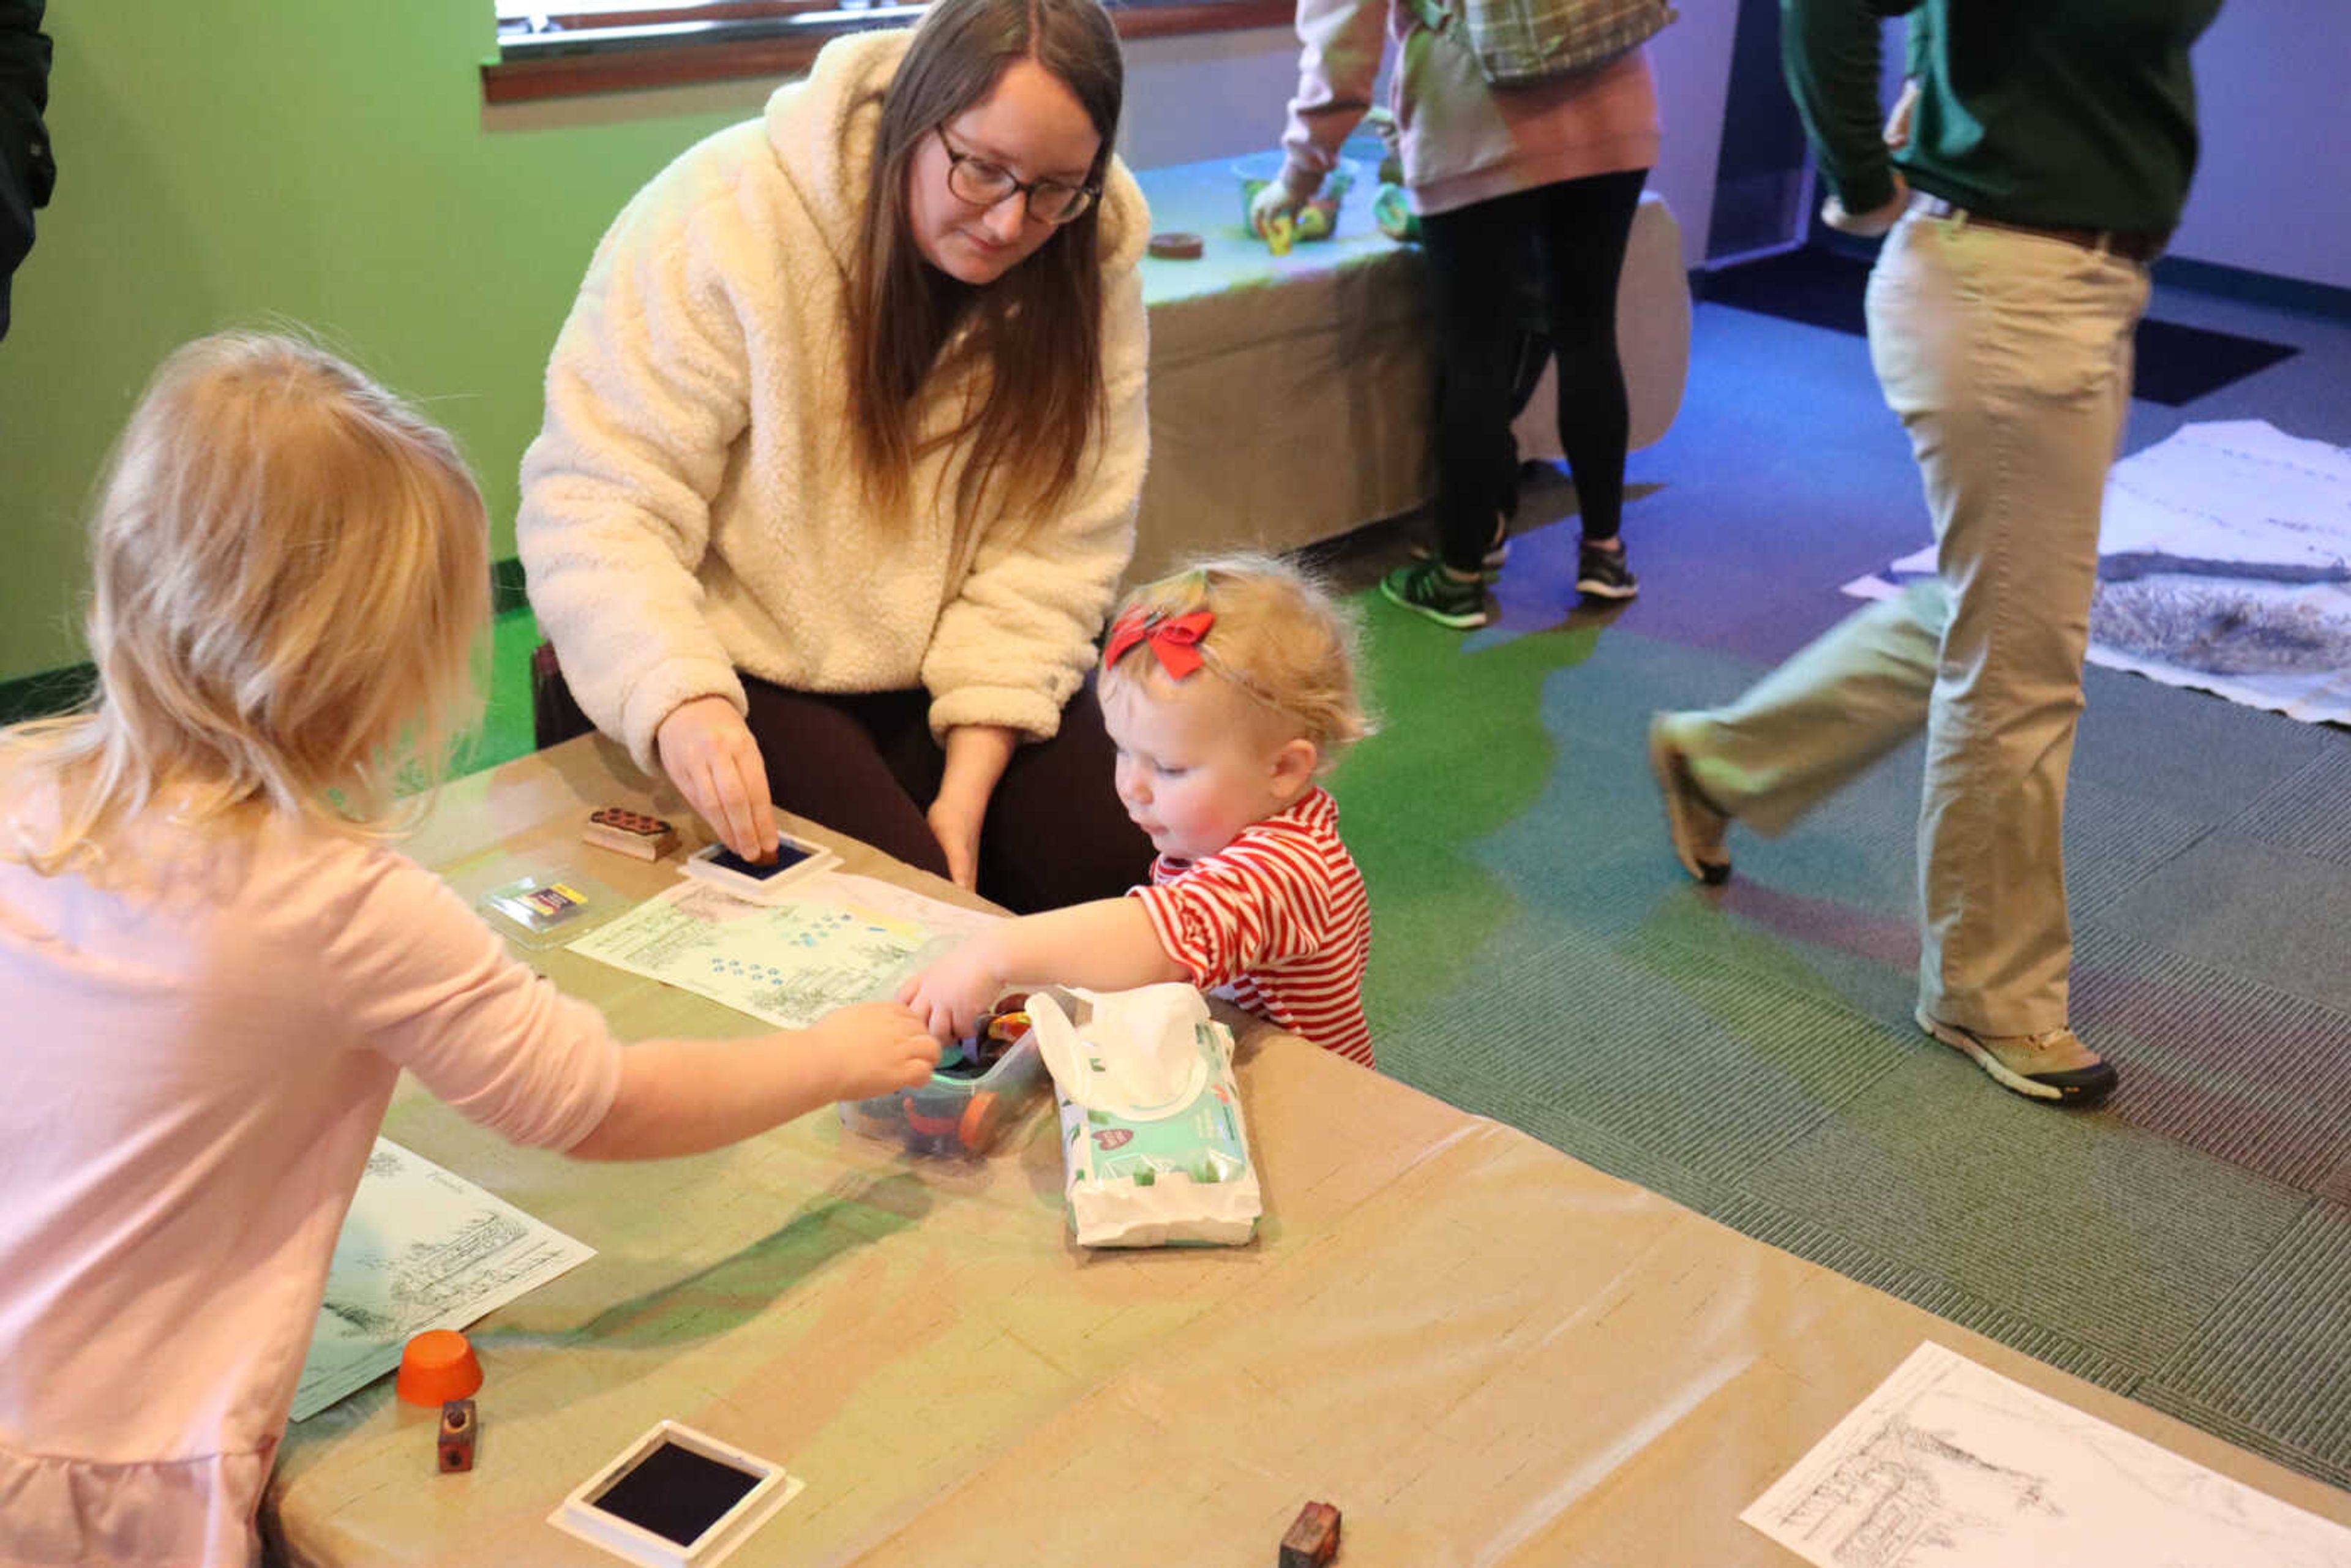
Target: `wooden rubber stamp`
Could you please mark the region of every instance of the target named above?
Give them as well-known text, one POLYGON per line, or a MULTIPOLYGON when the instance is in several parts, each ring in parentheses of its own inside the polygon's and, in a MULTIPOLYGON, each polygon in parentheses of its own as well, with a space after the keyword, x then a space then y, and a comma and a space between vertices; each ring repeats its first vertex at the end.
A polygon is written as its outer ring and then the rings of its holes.
POLYGON ((1341 1514, 1335 1505, 1311 1501, 1304 1505, 1280 1542, 1278 1568, 1323 1568, 1332 1562, 1339 1548, 1341 1534, 1341 1514))
POLYGON ((476 1448, 477 1421, 475 1401, 470 1398, 447 1401, 443 1405, 437 1443, 439 1470, 443 1473, 466 1472, 474 1469, 476 1448))
POLYGON ((664 819, 617 807, 595 810, 582 834, 584 841, 644 861, 653 862, 677 846, 678 839, 673 825, 664 819))

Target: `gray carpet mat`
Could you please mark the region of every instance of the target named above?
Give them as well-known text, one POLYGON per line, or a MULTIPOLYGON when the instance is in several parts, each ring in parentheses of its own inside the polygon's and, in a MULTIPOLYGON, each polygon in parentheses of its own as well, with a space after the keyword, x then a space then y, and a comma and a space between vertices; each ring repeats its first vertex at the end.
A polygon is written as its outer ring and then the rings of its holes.
POLYGON ((2338 1367, 2351 1337, 2351 852, 2339 806, 2351 783, 2340 737, 2188 693, 2094 684, 2109 723, 2083 729, 2066 841, 2076 929, 2076 1024, 2125 1066, 2124 1088, 2101 1112, 2064 1114, 1997 1092, 1972 1065, 1912 1027, 1917 750, 1899 753, 1781 840, 1734 839, 1740 875, 1719 894, 1693 888, 1669 862, 1640 747, 1647 712, 1734 693, 1752 670, 1726 653, 1636 636, 1618 627, 1584 660, 1548 677, 1541 711, 1559 758, 1542 799, 1469 852, 1515 912, 1477 955, 1476 979, 1383 1023, 1383 1062, 1404 1080, 1515 1125, 1713 1218, 2339 1485, 2351 1485, 2351 1397, 2312 1367, 2338 1367), (2163 745, 2151 753, 2143 723, 2159 713, 2163 745))

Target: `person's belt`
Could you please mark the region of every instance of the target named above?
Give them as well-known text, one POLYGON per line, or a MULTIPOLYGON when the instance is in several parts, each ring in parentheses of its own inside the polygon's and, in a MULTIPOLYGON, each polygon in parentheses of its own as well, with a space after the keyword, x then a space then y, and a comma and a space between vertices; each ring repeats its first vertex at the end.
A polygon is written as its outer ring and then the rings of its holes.
POLYGON ((2105 230, 2019 223, 1995 217, 1920 192, 1912 195, 1909 210, 1914 214, 1935 219, 1955 219, 1983 227, 2051 238, 2085 249, 2108 254, 2142 265, 2151 263, 2162 254, 2170 237, 2171 230, 2105 230))

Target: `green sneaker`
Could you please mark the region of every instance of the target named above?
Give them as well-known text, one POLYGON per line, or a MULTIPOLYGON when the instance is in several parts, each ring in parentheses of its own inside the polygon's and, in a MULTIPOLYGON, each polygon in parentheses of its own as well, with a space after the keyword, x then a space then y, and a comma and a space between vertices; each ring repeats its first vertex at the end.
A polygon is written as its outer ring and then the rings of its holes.
POLYGON ((1440 624, 1461 631, 1481 627, 1490 620, 1486 607, 1483 583, 1477 580, 1463 581, 1452 578, 1439 562, 1419 561, 1392 570, 1380 580, 1380 592, 1391 601, 1440 624))
MULTIPOLYGON (((1510 549, 1510 539, 1505 536, 1485 553, 1480 562, 1480 577, 1486 583, 1490 584, 1496 580, 1507 564, 1510 549)), ((1426 542, 1416 542, 1407 547, 1407 554, 1416 562, 1439 559, 1437 549, 1426 542)))

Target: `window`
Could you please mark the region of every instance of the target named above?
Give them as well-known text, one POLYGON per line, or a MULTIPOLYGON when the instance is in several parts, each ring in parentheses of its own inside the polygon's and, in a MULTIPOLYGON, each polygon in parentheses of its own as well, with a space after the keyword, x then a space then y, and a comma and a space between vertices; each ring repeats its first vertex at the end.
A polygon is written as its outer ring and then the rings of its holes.
MULTIPOLYGON (((827 39, 842 32, 906 24, 921 12, 920 0, 495 0, 499 56, 482 66, 485 98, 494 103, 745 77, 782 77, 802 70, 827 39)), ((1123 37, 1291 25, 1293 0, 1125 0, 1111 8, 1123 37)))

